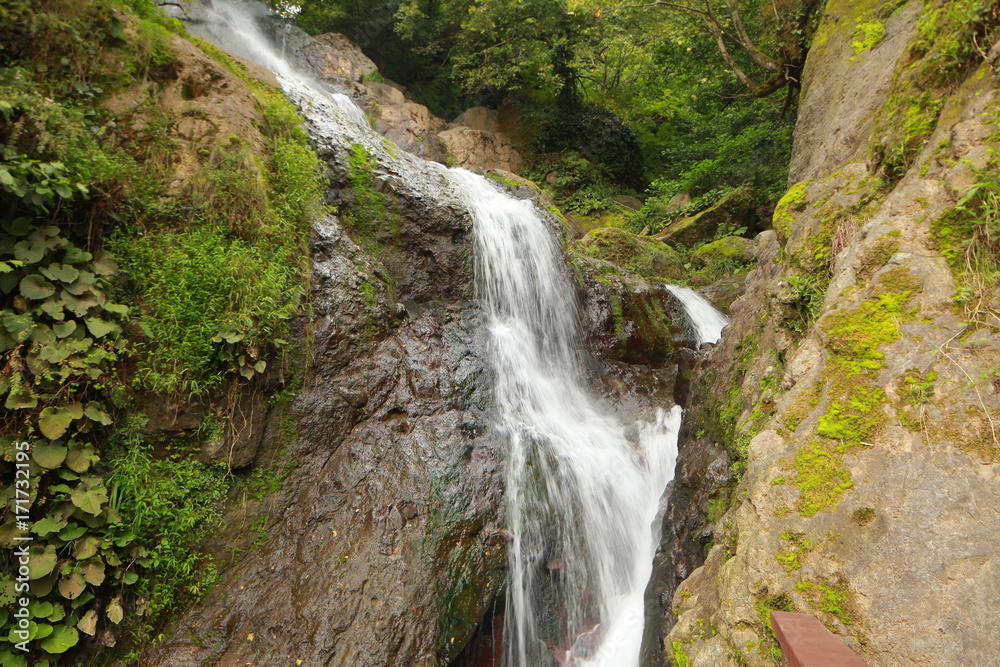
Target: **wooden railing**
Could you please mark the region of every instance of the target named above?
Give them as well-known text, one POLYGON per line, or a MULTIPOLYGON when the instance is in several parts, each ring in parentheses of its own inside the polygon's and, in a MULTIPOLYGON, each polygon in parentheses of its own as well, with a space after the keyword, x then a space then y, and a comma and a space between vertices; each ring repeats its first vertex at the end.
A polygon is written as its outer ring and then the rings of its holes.
POLYGON ((788 667, 868 667, 867 663, 811 615, 776 611, 771 611, 771 622, 773 630, 778 640, 788 667))

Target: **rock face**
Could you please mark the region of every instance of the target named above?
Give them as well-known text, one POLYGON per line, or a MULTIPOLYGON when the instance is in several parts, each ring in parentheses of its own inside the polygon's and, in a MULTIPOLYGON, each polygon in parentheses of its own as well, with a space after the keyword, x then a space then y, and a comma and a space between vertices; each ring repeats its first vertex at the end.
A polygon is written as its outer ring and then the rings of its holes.
POLYGON ((1000 500, 1000 400, 995 379, 1000 347, 986 322, 996 323, 996 285, 978 285, 948 263, 965 241, 949 226, 964 218, 955 205, 989 162, 996 135, 987 110, 997 103, 997 75, 974 52, 934 84, 944 34, 955 35, 934 5, 830 2, 807 63, 791 173, 794 184, 775 210, 775 231, 747 282, 747 293, 733 304, 733 321, 721 345, 699 359, 675 486, 649 600, 663 612, 661 646, 647 646, 649 665, 662 653, 679 665, 776 665, 781 657, 765 619, 772 608, 814 614, 874 667, 927 664, 991 665, 1000 653, 995 598, 1000 592, 1000 562, 995 543, 1000 523, 993 509, 1000 500), (867 50, 851 44, 858 24, 873 21, 885 26, 885 38, 867 50), (953 300, 957 288, 977 290, 981 300, 960 312, 953 300), (904 116, 923 120, 902 137, 904 116))
POLYGON ((523 167, 523 159, 514 147, 510 137, 501 131, 497 112, 483 107, 475 107, 462 114, 452 124, 435 116, 424 106, 407 98, 401 85, 383 81, 376 66, 359 48, 343 35, 332 33, 312 37, 300 29, 277 17, 267 17, 260 20, 268 35, 280 44, 298 68, 350 94, 369 113, 374 129, 405 151, 428 160, 469 169, 499 169, 516 173, 523 167))

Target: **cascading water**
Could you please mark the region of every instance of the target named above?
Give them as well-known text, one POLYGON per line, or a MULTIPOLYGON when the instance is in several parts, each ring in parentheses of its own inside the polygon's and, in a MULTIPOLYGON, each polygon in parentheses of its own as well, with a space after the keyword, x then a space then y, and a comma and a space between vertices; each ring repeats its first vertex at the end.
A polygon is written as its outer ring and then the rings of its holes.
MULTIPOLYGON (((263 37, 249 6, 218 0, 211 3, 212 18, 199 31, 217 43, 281 75, 282 86, 310 121, 318 143, 362 143, 406 180, 450 191, 466 206, 474 221, 477 295, 487 316, 496 381, 497 428, 509 441, 507 456, 507 504, 512 536, 504 662, 513 667, 536 667, 557 662, 584 667, 624 667, 638 664, 643 627, 643 598, 658 537, 653 526, 661 496, 673 474, 681 409, 658 410, 653 420, 626 427, 588 389, 582 367, 579 316, 554 235, 532 203, 511 198, 483 177, 461 170, 451 170, 392 152, 357 117, 361 112, 348 99, 352 112, 329 89, 300 74, 263 37)), ((694 310, 684 288, 672 288, 698 326, 708 326, 706 313, 694 310)), ((725 319, 698 334, 702 340, 717 340, 725 319)))
POLYGON ((531 203, 508 198, 483 178, 455 170, 450 175, 475 220, 474 233, 477 257, 477 288, 488 318, 497 378, 496 398, 501 428, 509 439, 507 500, 512 534, 507 664, 522 666, 550 665, 554 656, 565 664, 619 666, 637 664, 642 633, 643 591, 648 580, 655 543, 652 525, 660 497, 673 472, 680 408, 658 414, 655 423, 640 424, 633 439, 626 437, 625 429, 590 395, 580 369, 578 317, 553 236, 531 203))
POLYGON ((689 288, 673 285, 667 285, 667 289, 681 302, 690 321, 699 344, 706 343, 717 343, 721 337, 724 327, 728 325, 729 319, 717 310, 704 298, 689 288))

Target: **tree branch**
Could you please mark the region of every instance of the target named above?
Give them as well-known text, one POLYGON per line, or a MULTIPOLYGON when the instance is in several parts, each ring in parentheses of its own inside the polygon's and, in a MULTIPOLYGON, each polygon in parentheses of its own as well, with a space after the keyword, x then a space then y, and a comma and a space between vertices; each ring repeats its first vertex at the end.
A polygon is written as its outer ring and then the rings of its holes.
POLYGON ((735 28, 739 37, 739 42, 742 47, 753 60, 759 65, 770 71, 775 72, 779 71, 780 67, 776 62, 757 49, 750 37, 744 25, 740 16, 736 0, 726 0, 726 4, 729 10, 735 28))

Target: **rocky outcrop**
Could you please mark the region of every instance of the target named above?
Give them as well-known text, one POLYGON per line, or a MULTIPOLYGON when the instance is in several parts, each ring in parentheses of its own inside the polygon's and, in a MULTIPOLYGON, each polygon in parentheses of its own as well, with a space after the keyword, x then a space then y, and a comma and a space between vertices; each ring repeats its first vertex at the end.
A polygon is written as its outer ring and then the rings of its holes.
POLYGON ((807 63, 791 173, 794 184, 774 212, 777 242, 748 277, 746 295, 733 304, 733 321, 721 345, 699 359, 693 398, 655 582, 649 595, 664 611, 661 648, 678 665, 776 665, 780 657, 767 618, 772 608, 814 614, 874 667, 925 664, 991 665, 1000 652, 994 603, 1000 566, 993 541, 1000 525, 992 509, 1000 499, 997 432, 1000 403, 994 380, 1000 349, 985 323, 996 322, 996 286, 976 281, 977 266, 948 261, 971 242, 953 227, 964 213, 955 207, 990 162, 996 134, 987 111, 997 102, 997 74, 972 49, 949 71, 937 54, 959 48, 940 40, 969 40, 967 30, 991 31, 989 25, 955 24, 933 3, 852 3, 830 2, 807 63), (884 25, 885 38, 868 47, 853 38, 860 23, 884 25), (956 311, 956 289, 976 291, 979 300, 956 311))
POLYGON ((369 114, 374 129, 404 151, 428 160, 469 169, 499 169, 516 173, 523 167, 523 159, 513 145, 510 137, 501 131, 497 112, 481 107, 471 108, 450 123, 432 114, 427 107, 407 98, 403 87, 382 79, 375 64, 354 44, 343 35, 332 33, 312 37, 300 29, 277 17, 265 17, 260 20, 267 33, 290 55, 298 68, 350 94, 369 114))
POLYGON ((458 127, 441 132, 438 136, 446 153, 446 159, 450 165, 470 169, 480 168, 487 169, 498 169, 514 173, 519 172, 523 165, 523 159, 513 146, 510 138, 501 133, 462 127, 458 127))

